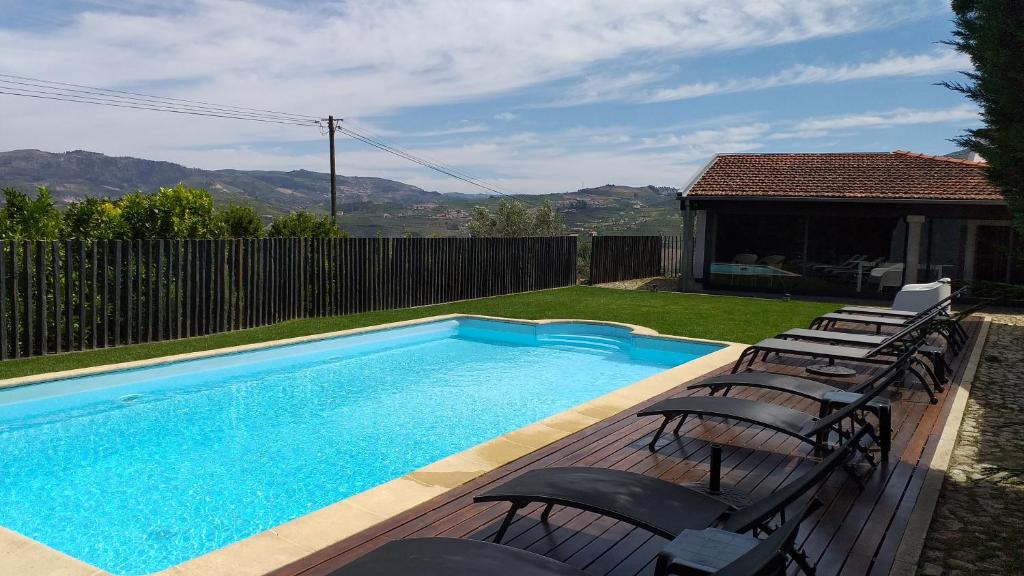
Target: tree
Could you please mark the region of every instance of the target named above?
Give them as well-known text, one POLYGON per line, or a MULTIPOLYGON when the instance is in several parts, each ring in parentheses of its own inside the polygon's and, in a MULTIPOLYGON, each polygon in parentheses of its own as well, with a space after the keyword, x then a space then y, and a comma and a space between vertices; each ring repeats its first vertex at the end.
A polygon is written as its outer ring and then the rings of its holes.
POLYGON ((54 240, 60 238, 64 228, 62 215, 56 208, 54 202, 47 188, 40 186, 34 199, 12 188, 4 188, 5 205, 0 211, 0 239, 43 240, 54 240))
POLYGON ((223 223, 215 214, 212 197, 206 190, 187 187, 180 183, 172 188, 160 188, 155 194, 145 195, 139 192, 126 195, 119 203, 126 226, 129 238, 177 239, 194 238, 226 238, 226 230, 223 223))
POLYGON ((473 207, 470 221, 468 225, 469 232, 472 237, 490 237, 495 235, 494 231, 497 223, 495 218, 487 208, 480 206, 473 207))
POLYGON ((265 231, 261 220, 254 209, 248 206, 232 205, 219 211, 218 216, 222 223, 228 237, 233 238, 259 238, 263 236, 265 231))
POLYGON ((953 0, 952 7, 955 14, 954 40, 947 42, 969 56, 974 66, 974 72, 965 72, 968 82, 945 82, 946 87, 964 94, 979 105, 984 125, 980 128, 969 130, 955 140, 958 144, 978 153, 988 162, 987 176, 1001 190, 1006 198, 1018 230, 1024 234, 1024 63, 1024 4, 1018 0, 953 0))
POLYGON ((555 213, 549 201, 544 201, 539 207, 532 211, 521 202, 513 199, 502 199, 494 213, 482 206, 474 207, 469 227, 470 234, 474 237, 505 237, 550 236, 560 234, 565 230, 561 216, 555 213))
POLYGON ((343 237, 341 230, 334 224, 329 216, 317 217, 307 211, 297 211, 286 216, 275 220, 270 227, 269 236, 274 237, 303 237, 334 238, 343 237))
POLYGON ((128 228, 122 216, 122 210, 116 202, 106 198, 102 199, 91 198, 78 202, 70 203, 64 215, 67 237, 77 239, 90 240, 94 239, 101 240, 120 239, 128 237, 128 228))
POLYGON ((533 235, 540 236, 553 236, 563 234, 565 230, 563 218, 553 210, 552 203, 548 200, 544 200, 541 204, 534 212, 533 235))

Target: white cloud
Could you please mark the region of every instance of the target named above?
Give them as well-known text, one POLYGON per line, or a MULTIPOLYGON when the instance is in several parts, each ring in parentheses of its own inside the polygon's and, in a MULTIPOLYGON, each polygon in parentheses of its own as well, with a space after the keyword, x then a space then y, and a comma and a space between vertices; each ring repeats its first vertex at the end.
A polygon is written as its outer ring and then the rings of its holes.
MULTIPOLYGON (((934 10, 935 0, 912 0, 895 4, 884 0, 557 0, 388 0, 350 0, 344 3, 261 4, 236 0, 195 0, 170 7, 121 9, 118 2, 88 3, 89 10, 75 14, 70 7, 53 26, 19 29, 0 22, 0 70, 7 73, 243 106, 292 111, 319 117, 329 114, 372 126, 401 110, 501 97, 503 106, 527 89, 546 84, 573 86, 574 92, 553 97, 620 98, 661 77, 648 71, 670 60, 840 35, 884 26, 934 10)), ((173 161, 203 168, 326 169, 323 137, 313 129, 218 119, 210 119, 0 96, 0 148, 79 149, 173 161)), ((500 134, 475 121, 421 130, 420 135, 460 134, 465 144, 422 148, 425 155, 474 174, 488 175, 518 191, 541 192, 609 182, 681 183, 689 176, 690 159, 709 151, 761 145, 759 138, 736 131, 719 141, 713 132, 692 131, 674 146, 627 148, 657 134, 619 125, 540 133, 500 134)), ((376 151, 346 144, 338 166, 343 173, 387 176, 439 190, 473 190, 376 151)), ((514 120, 515 112, 499 112, 493 120, 514 120)))
POLYGON ((406 137, 429 138, 441 136, 478 133, 488 131, 489 127, 484 123, 462 122, 452 126, 434 130, 412 131, 405 131, 400 133, 406 137))
MULTIPOLYGON (((550 133, 522 132, 460 145, 451 145, 426 149, 425 155, 445 159, 510 191, 532 193, 573 190, 580 187, 614 183, 681 185, 713 154, 764 150, 781 141, 791 147, 807 140, 807 151, 843 148, 843 139, 862 131, 889 127, 939 123, 969 123, 977 119, 977 110, 971 106, 964 105, 938 109, 905 109, 804 119, 751 122, 746 118, 722 116, 708 121, 721 127, 671 131, 654 130, 640 131, 623 125, 604 128, 572 128, 550 133)), ((467 186, 457 188, 444 179, 409 168, 399 160, 366 151, 357 151, 341 156, 373 175, 395 177, 428 189, 475 191, 467 186)), ((904 147, 898 132, 893 132, 891 143, 878 149, 886 150, 904 147)))
POLYGON ((876 61, 830 66, 814 66, 804 65, 794 66, 768 76, 713 82, 701 82, 654 90, 641 99, 645 102, 661 102, 681 100, 716 94, 744 92, 786 86, 834 83, 885 77, 920 76, 971 69, 970 58, 947 48, 924 54, 910 55, 893 55, 876 61))
POLYGON ((581 80, 573 83, 564 90, 564 95, 554 101, 540 105, 546 107, 559 107, 574 106, 598 102, 629 99, 631 95, 636 93, 638 89, 664 77, 664 73, 651 71, 633 71, 620 74, 604 74, 588 75, 581 80))
POLYGON ((843 115, 825 118, 811 119, 797 123, 794 128, 798 131, 826 132, 832 130, 862 128, 885 128, 900 125, 925 124, 957 122, 971 122, 979 119, 979 111, 974 105, 964 104, 955 107, 942 109, 907 109, 903 108, 879 113, 863 113, 843 115))

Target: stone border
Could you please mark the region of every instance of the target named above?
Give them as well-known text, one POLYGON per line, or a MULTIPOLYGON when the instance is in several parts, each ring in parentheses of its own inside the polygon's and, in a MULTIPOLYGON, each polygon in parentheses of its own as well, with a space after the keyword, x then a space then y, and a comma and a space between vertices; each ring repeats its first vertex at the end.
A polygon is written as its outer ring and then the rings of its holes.
POLYGON ((956 442, 969 397, 971 388, 986 342, 991 320, 986 317, 982 321, 976 343, 972 350, 961 381, 958 386, 934 453, 928 465, 929 468, 920 493, 913 509, 890 572, 890 576, 915 576, 927 535, 956 442))
MULTIPOLYGON (((609 393, 430 464, 400 477, 270 529, 159 572, 155 576, 260 576, 283 567, 430 500, 484 474, 720 367, 736 360, 746 345, 719 341, 661 335, 648 328, 624 323, 566 319, 552 320, 521 320, 479 315, 451 314, 335 332, 118 364, 80 369, 0 381, 0 388, 158 365, 173 362, 241 352, 450 319, 475 318, 539 326, 555 323, 579 323, 622 327, 630 330, 630 334, 669 340, 718 344, 724 348, 609 393)), ((66 574, 70 576, 110 576, 105 572, 9 530, 0 528, 0 572, 29 576, 35 574, 66 574), (37 557, 43 558, 42 564, 32 564, 37 557)))
POLYGON ((631 335, 648 336, 677 341, 707 343, 728 346, 735 343, 709 339, 663 335, 651 329, 637 325, 611 321, 602 321, 583 319, 555 319, 529 320, 474 314, 453 313, 335 331, 212 349, 166 356, 38 374, 0 380, 0 389, 112 372, 130 370, 183 361, 193 360, 303 343, 440 321, 464 319, 482 319, 539 326, 556 323, 572 323, 612 326, 630 329, 631 335))

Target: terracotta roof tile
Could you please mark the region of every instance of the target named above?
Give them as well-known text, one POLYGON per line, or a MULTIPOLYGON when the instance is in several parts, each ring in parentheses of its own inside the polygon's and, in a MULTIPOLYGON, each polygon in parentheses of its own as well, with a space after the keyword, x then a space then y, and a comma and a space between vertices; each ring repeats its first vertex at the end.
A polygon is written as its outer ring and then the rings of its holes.
POLYGON ((906 200, 1003 201, 1003 196, 984 176, 984 163, 901 151, 878 153, 737 154, 719 155, 687 192, 690 197, 755 197, 852 198, 906 200))

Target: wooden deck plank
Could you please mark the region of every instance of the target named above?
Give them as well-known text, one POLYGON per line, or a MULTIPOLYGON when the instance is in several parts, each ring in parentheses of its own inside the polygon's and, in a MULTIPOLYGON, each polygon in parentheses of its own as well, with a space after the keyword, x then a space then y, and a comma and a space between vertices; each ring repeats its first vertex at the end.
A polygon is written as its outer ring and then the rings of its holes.
MULTIPOLYGON (((636 418, 634 407, 482 476, 446 494, 274 573, 278 576, 322 576, 389 540, 413 536, 442 536, 491 539, 508 506, 501 503, 474 504, 472 495, 532 468, 556 466, 594 466, 628 470, 680 483, 707 482, 711 443, 723 446, 722 483, 758 498, 778 488, 813 463, 806 445, 788 436, 745 424, 691 418, 683 427, 678 438, 667 432, 657 453, 649 453, 645 444, 659 423, 656 418, 636 418)), ((798 540, 819 564, 818 574, 887 574, 927 472, 917 465, 933 452, 949 411, 951 397, 958 384, 980 323, 974 320, 967 323, 972 341, 951 366, 952 383, 940 397, 939 405, 931 405, 921 388, 901 389, 893 414, 893 446, 889 466, 879 466, 860 486, 848 472, 836 472, 823 482, 817 495, 825 505, 804 523, 798 540)), ((653 559, 666 540, 620 522, 578 510, 556 507, 547 526, 539 521, 541 505, 525 507, 507 532, 505 543, 556 558, 598 576, 630 576, 653 573, 653 559)), ((773 402, 812 412, 815 403, 767 391, 743 390, 733 396, 773 402)), ((809 361, 772 357, 768 363, 771 371, 803 376, 809 361)), ((658 398, 705 392, 685 390, 685 383, 658 398)), ((861 377, 879 370, 870 366, 861 377)))

